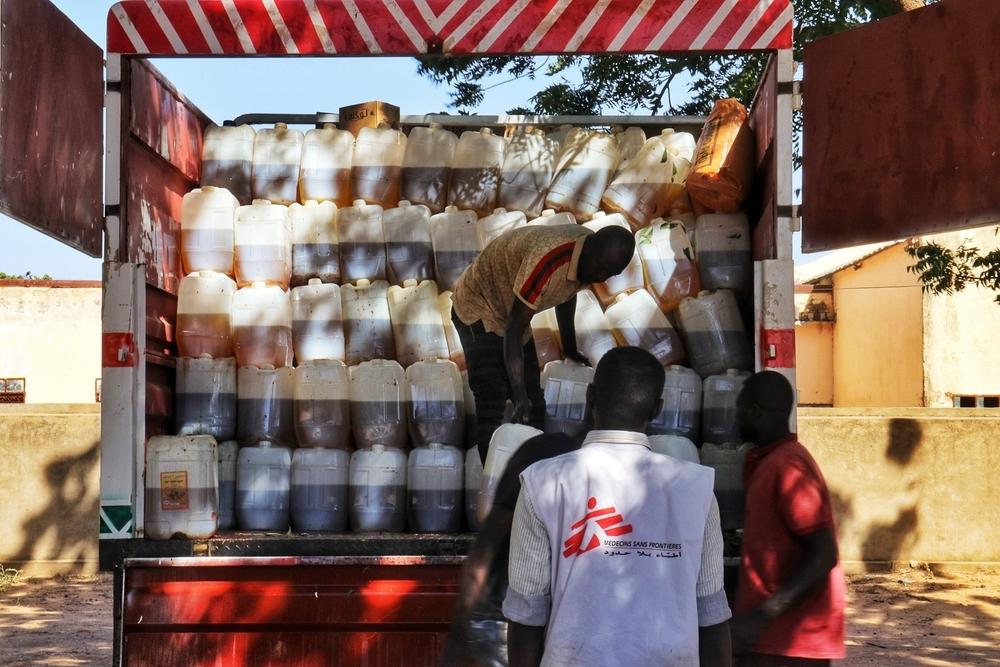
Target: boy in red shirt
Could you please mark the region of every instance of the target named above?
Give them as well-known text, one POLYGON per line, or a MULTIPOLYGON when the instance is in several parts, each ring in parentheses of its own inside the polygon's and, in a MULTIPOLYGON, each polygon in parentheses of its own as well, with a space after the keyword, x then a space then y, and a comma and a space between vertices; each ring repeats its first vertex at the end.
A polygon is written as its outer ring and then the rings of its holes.
POLYGON ((746 506, 743 549, 733 627, 734 642, 741 666, 770 666, 829 665, 831 660, 844 658, 844 628, 845 582, 839 562, 834 522, 828 490, 816 462, 789 430, 789 418, 794 405, 794 392, 788 380, 778 372, 764 371, 747 380, 737 400, 738 421, 742 437, 756 446, 746 456, 744 471, 746 506))

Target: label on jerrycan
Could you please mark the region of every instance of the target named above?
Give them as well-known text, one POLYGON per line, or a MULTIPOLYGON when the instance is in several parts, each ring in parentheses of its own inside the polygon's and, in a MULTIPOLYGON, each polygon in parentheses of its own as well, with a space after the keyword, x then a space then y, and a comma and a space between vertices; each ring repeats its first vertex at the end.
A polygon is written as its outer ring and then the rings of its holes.
POLYGON ((161 510, 189 510, 189 503, 188 476, 186 471, 160 472, 161 504, 161 510))

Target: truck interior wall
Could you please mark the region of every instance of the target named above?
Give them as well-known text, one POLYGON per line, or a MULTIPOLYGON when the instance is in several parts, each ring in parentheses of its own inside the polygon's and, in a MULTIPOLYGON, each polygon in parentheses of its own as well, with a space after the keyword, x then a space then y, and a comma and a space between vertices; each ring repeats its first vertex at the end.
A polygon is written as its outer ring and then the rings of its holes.
POLYGON ((750 125, 754 132, 755 146, 755 169, 754 186, 747 204, 747 209, 753 230, 752 248, 754 261, 759 261, 778 258, 776 237, 777 207, 776 197, 777 173, 775 138, 777 127, 777 102, 778 85, 777 58, 771 55, 750 109, 750 125))
POLYGON ((124 69, 122 82, 127 112, 123 116, 122 218, 126 225, 127 256, 129 261, 145 266, 145 415, 146 437, 173 432, 176 294, 182 272, 179 247, 182 196, 199 184, 203 130, 211 120, 180 93, 145 59, 129 58, 124 69))

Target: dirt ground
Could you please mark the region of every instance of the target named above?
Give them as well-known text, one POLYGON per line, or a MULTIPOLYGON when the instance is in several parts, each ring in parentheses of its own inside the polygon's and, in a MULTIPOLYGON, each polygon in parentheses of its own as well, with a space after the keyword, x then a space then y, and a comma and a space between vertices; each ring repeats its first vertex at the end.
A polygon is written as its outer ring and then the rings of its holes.
MULTIPOLYGON (((848 658, 839 664, 847 666, 946 665, 1000 665, 1000 570, 938 573, 917 569, 889 574, 850 575, 847 638, 848 658)), ((0 594, 0 666, 37 665, 64 666, 110 664, 112 628, 111 578, 103 575, 96 578, 71 578, 18 582, 0 594)))

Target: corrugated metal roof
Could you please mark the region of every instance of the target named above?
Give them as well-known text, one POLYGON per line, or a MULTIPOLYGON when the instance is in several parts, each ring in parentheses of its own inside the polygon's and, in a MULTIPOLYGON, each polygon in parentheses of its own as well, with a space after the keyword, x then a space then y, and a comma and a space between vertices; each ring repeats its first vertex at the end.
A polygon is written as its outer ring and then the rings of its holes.
POLYGON ((892 241, 856 246, 835 251, 825 256, 796 268, 794 272, 795 280, 797 284, 813 283, 898 244, 903 241, 892 241))

